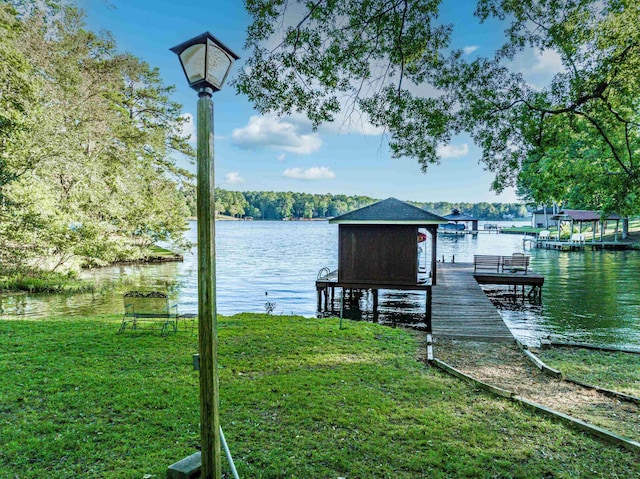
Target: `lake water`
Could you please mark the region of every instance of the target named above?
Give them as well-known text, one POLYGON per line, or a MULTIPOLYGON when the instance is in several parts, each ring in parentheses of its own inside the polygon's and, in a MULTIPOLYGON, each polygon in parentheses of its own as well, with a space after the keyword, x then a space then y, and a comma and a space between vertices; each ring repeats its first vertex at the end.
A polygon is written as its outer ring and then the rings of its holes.
MULTIPOLYGON (((542 307, 520 302, 511 303, 503 290, 492 289, 494 297, 505 299, 506 308, 500 311, 516 336, 530 345, 549 335, 557 339, 640 348, 640 252, 568 252, 528 249, 533 270, 545 276, 542 307)), ((274 314, 316 315, 315 281, 318 271, 326 266, 334 270, 337 266, 337 227, 324 221, 302 222, 225 222, 216 222, 217 274, 217 309, 219 314, 230 315, 241 312, 265 312, 265 301, 276 302, 274 314)), ((121 265, 84 272, 83 276, 95 282, 97 293, 75 295, 0 295, 0 318, 7 319, 122 313, 122 291, 135 288, 166 289, 176 296, 180 313, 197 313, 197 263, 195 250, 185 253, 183 263, 121 265)), ((493 254, 506 255, 523 250, 523 236, 482 233, 477 235, 438 236, 438 258, 446 261, 471 262, 474 254, 493 254)), ((389 292, 380 296, 380 318, 382 322, 409 323, 422 312, 424 301, 419 293, 389 292), (401 313, 397 308, 400 304, 405 307, 401 313)), ((195 222, 187 236, 195 242, 195 222)))

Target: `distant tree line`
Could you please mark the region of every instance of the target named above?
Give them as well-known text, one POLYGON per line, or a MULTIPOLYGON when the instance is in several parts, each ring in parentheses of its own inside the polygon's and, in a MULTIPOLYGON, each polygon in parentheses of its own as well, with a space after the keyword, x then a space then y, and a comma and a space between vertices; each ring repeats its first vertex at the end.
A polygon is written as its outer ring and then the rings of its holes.
MULTIPOLYGON (((216 188, 215 197, 215 208, 217 213, 239 218, 248 217, 259 220, 277 220, 297 218, 308 219, 333 217, 368 205, 379 200, 366 196, 354 196, 326 194, 316 194, 289 192, 246 192, 232 191, 216 188)), ((489 203, 409 202, 414 205, 441 216, 448 215, 455 209, 463 213, 482 220, 501 220, 527 217, 529 213, 524 205, 515 203, 489 203)), ((195 190, 185 190, 186 198, 192 217, 196 215, 195 190)))

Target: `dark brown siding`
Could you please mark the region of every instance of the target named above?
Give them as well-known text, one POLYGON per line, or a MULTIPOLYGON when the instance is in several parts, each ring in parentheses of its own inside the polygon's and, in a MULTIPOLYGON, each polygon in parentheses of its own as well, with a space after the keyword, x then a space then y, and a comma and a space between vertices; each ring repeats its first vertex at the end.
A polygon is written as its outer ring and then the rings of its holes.
POLYGON ((411 225, 339 225, 339 267, 338 276, 340 282, 349 282, 387 284, 417 284, 417 226, 411 225))

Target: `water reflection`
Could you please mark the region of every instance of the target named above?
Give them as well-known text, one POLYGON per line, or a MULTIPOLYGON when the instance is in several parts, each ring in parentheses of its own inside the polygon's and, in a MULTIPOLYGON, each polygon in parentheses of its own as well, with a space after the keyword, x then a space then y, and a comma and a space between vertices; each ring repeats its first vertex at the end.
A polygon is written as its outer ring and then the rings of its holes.
MULTIPOLYGON (((505 288, 491 288, 498 299, 507 305, 501 313, 515 334, 524 341, 531 343, 550 335, 563 339, 640 347, 640 252, 564 252, 527 249, 533 270, 545 276, 542 307, 520 302, 509 307, 509 298, 505 288)), ((337 226, 322 222, 218 222, 216 243, 217 255, 217 309, 220 314, 231 315, 240 312, 264 312, 266 300, 275 303, 274 314, 315 315, 316 303, 315 281, 317 273, 324 266, 337 267, 337 226)), ((180 313, 197 313, 197 268, 196 253, 186 251, 183 263, 122 265, 84 272, 83 276, 96 284, 95 293, 72 295, 0 295, 0 316, 5 319, 108 314, 123 312, 121 292, 136 288, 166 290, 177 299, 180 313)), ((442 236, 438 238, 438 259, 472 262, 474 254, 508 254, 524 251, 523 236, 489 233, 474 235, 442 236)), ((380 292, 378 318, 371 317, 372 297, 363 294, 350 315, 391 325, 410 324, 420 328, 423 322, 424 292, 380 292)), ((189 240, 196 240, 195 222, 191 224, 189 240)))

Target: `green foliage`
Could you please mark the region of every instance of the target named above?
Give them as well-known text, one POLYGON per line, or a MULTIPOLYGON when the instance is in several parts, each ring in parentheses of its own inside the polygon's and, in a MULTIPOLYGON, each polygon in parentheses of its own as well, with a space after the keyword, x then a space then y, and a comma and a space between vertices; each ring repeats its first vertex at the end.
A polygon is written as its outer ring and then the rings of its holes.
POLYGON ((39 272, 37 276, 20 274, 19 273, 7 278, 0 278, 0 291, 23 291, 31 293, 51 293, 74 294, 94 291, 94 287, 91 283, 77 279, 76 275, 71 272, 63 274, 52 272, 39 272))
MULTIPOLYGON (((324 194, 315 194, 288 192, 245 192, 229 191, 216 188, 216 211, 221 214, 238 217, 249 216, 255 219, 274 220, 280 220, 284 218, 326 218, 340 215, 368 205, 378 200, 364 196, 355 196, 324 194)), ((526 208, 520 204, 490 203, 483 202, 475 204, 469 203, 429 202, 410 202, 414 205, 439 215, 448 215, 455 209, 479 219, 494 220, 522 218, 528 216, 526 208)), ((192 205, 191 215, 195 217, 195 190, 184 191, 190 205, 192 205)))
POLYGON ((576 348, 552 348, 539 351, 538 356, 549 365, 562 371, 564 375, 586 383, 640 397, 640 354, 600 351, 576 348))
POLYGON ((106 264, 116 260, 142 257, 150 245, 160 240, 181 239, 186 227, 186 204, 180 189, 190 181, 191 175, 175 166, 175 155, 193 156, 193 150, 179 133, 184 120, 180 113, 180 106, 169 99, 174 88, 162 84, 158 70, 130 55, 119 53, 113 40, 108 34, 97 34, 84 28, 82 12, 64 2, 41 3, 17 2, 20 14, 1 5, 0 28, 11 34, 0 36, 0 49, 8 51, 13 62, 12 68, 0 68, 0 85, 22 85, 0 91, 4 115, 0 120, 7 127, 0 130, 0 272, 32 270, 67 270, 83 264, 106 264))
POLYGON ((339 2, 284 2, 280 0, 246 1, 253 22, 248 29, 247 48, 253 52, 235 84, 239 92, 247 95, 259 111, 285 114, 303 111, 315 124, 336 119, 338 113, 364 112, 372 124, 386 128, 393 155, 416 157, 425 172, 430 164, 440 162, 437 146, 448 143, 454 135, 466 131, 482 150, 482 161, 495 175, 494 190, 517 185, 526 199, 538 203, 569 203, 573 206, 630 214, 640 210, 640 169, 637 153, 640 149, 640 126, 638 95, 640 88, 640 34, 637 24, 640 13, 638 0, 513 1, 499 0, 477 0, 476 15, 480 21, 497 20, 506 26, 506 43, 493 55, 470 60, 449 46, 452 29, 465 26, 439 24, 439 1, 390 1, 351 0, 339 2), (564 70, 555 74, 548 85, 532 85, 512 60, 525 51, 558 55, 564 70))
MULTIPOLYGON (((341 108, 365 110, 374 124, 388 126, 394 135, 404 135, 424 146, 420 153, 431 153, 423 162, 436 162, 435 149, 437 141, 446 139, 446 113, 440 118, 436 113, 425 122, 405 122, 405 129, 400 129, 401 117, 415 115, 427 107, 442 112, 440 100, 416 98, 406 88, 408 83, 421 84, 428 78, 430 70, 442 63, 441 49, 449 47, 450 25, 437 25, 438 2, 374 2, 367 0, 352 0, 324 2, 283 2, 279 0, 251 0, 244 2, 254 21, 248 29, 246 47, 253 52, 235 83, 239 92, 245 94, 261 112, 274 111, 280 114, 303 112, 317 125, 334 119, 341 108), (348 97, 347 105, 340 104, 348 97)), ((394 148, 400 149, 400 142, 391 142, 394 148)))
MULTIPOLYGON (((564 426, 561 422, 538 416, 502 398, 498 398, 416 360, 419 341, 409 332, 368 323, 347 322, 342 330, 336 320, 244 314, 218 320, 221 423, 240 476, 259 479, 352 477, 357 478, 473 478, 516 477, 520 478, 637 477, 640 472, 636 455, 564 426)), ((157 323, 118 335, 119 316, 34 321, 3 321, 0 327, 0 440, 0 476, 25 479, 81 477, 106 479, 164 477, 167 466, 195 452, 199 439, 198 374, 192 370, 191 356, 197 349, 197 336, 183 330, 162 338, 157 323)), ((223 459, 223 473, 231 475, 223 459)))

